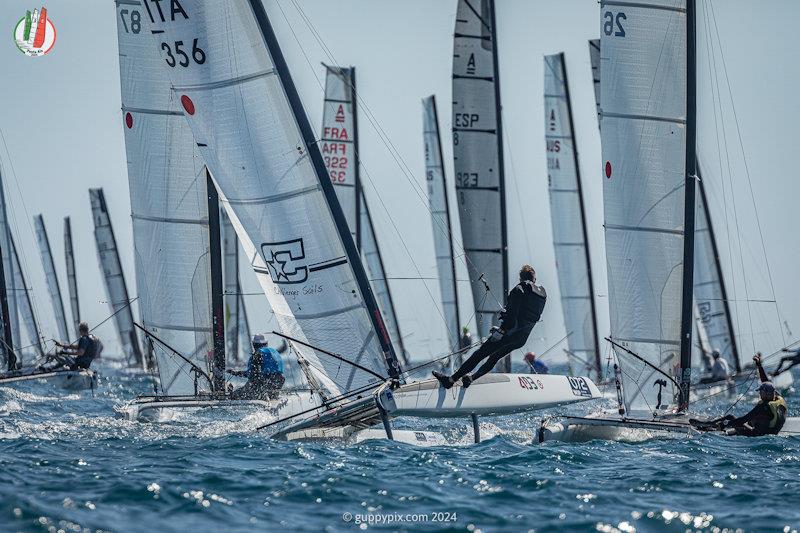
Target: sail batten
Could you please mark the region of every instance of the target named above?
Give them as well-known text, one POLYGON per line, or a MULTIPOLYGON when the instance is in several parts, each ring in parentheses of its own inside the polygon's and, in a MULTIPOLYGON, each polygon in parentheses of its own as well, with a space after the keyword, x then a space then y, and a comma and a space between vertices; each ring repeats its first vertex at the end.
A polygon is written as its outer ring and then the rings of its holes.
POLYGON ((36 215, 34 219, 35 232, 45 274, 47 287, 54 313, 54 317, 58 333, 61 338, 65 340, 71 339, 68 326, 59 284, 48 236, 42 215, 36 215))
MULTIPOLYGON (((476 313, 479 336, 488 337, 491 326, 498 322, 508 288, 507 240, 503 158, 503 149, 494 0, 459 0, 454 34, 453 73, 453 138, 455 181, 459 208, 462 238, 476 313)), ((505 358, 497 368, 510 371, 510 358, 505 358)))
POLYGON ((615 352, 625 370, 621 376, 627 409, 655 411, 675 404, 685 407, 691 368, 690 357, 692 292, 692 269, 683 266, 692 263, 693 233, 693 169, 689 163, 689 150, 693 151, 694 119, 690 95, 693 90, 690 29, 692 17, 684 13, 692 0, 645 0, 634 3, 605 2, 601 11, 601 99, 605 229, 611 327, 612 338, 659 369, 660 374, 615 346, 615 352), (679 391, 667 376, 682 384, 679 391))
POLYGON ((440 287, 441 303, 449 340, 448 347, 453 351, 457 351, 460 347, 459 343, 461 334, 460 329, 459 306, 453 245, 453 230, 451 225, 450 210, 442 149, 437 106, 435 96, 431 95, 423 100, 423 135, 425 155, 426 177, 437 269, 440 287))
POLYGON ((559 287, 565 326, 567 334, 567 352, 571 370, 578 375, 593 375, 599 380, 602 376, 602 367, 598 342, 596 312, 593 298, 594 292, 581 178, 577 152, 564 53, 544 56, 545 95, 544 99, 545 121, 545 133, 552 228, 559 287), (585 358, 576 357, 581 353, 585 358))
MULTIPOLYGON (((401 371, 352 237, 323 160, 318 141, 311 128, 261 1, 233 0, 225 3, 208 0, 187 0, 181 2, 184 12, 173 19, 147 16, 145 21, 158 33, 157 41, 197 43, 199 51, 190 68, 171 68, 167 52, 160 50, 164 72, 170 77, 198 147, 212 175, 234 229, 284 334, 338 354, 381 375, 399 376, 401 371), (247 199, 271 198, 268 208, 247 199)), ((299 344, 292 348, 319 371, 330 394, 379 383, 374 376, 299 344)), ((158 51, 159 42, 151 44, 158 51)))
POLYGON ((142 366, 144 362, 134 324, 130 298, 123 272, 116 240, 102 189, 90 189, 89 194, 94 226, 94 233, 99 263, 103 276, 110 312, 112 313, 123 355, 130 365, 142 366))

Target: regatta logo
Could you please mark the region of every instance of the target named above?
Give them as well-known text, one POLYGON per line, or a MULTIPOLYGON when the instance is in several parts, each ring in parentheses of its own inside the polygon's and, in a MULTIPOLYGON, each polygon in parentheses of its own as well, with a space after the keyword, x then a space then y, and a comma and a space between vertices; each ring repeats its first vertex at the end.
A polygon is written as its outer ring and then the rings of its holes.
POLYGON ((591 391, 584 377, 567 377, 571 388, 574 395, 584 397, 591 397, 592 395, 591 391))
POLYGON ((51 51, 56 41, 56 31, 54 26, 48 16, 47 9, 43 6, 41 10, 27 11, 25 16, 20 19, 13 32, 16 45, 21 52, 28 56, 33 57, 45 55, 51 51))
POLYGON ((305 264, 305 252, 302 238, 272 243, 262 243, 261 248, 263 257, 269 268, 269 272, 273 282, 277 284, 296 284, 305 282, 308 278, 308 268, 305 264))

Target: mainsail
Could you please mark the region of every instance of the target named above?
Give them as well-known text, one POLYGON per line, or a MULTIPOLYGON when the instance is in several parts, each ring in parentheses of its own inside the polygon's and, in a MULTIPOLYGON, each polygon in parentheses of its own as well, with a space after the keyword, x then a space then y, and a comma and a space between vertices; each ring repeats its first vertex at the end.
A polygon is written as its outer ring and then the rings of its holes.
MULTIPOLYGON (((459 0, 456 17, 453 62, 453 142, 455 177, 463 243, 474 302, 479 336, 488 337, 491 326, 496 323, 508 289, 507 239, 503 160, 503 151, 494 0, 459 0)), ((505 358, 497 367, 510 371, 510 358, 505 358)))
MULTIPOLYGON (((17 308, 17 293, 16 272, 15 263, 13 257, 12 234, 5 196, 4 185, 1 171, 0 174, 0 257, 1 257, 5 283, 5 290, 7 297, 8 314, 7 319, 11 330, 10 335, 13 340, 13 345, 19 347, 20 345, 19 330, 19 322, 17 308)), ((3 324, 7 321, 3 320, 0 324, 3 324)))
POLYGON ((117 245, 105 199, 103 189, 89 189, 90 202, 94 224, 94 234, 97 247, 98 258, 103 278, 110 310, 113 316, 123 354, 129 363, 142 366, 144 362, 135 329, 130 299, 122 268, 117 245))
POLYGON ((589 49, 590 61, 592 73, 594 91, 598 122, 598 127, 600 123, 601 111, 601 104, 600 93, 601 83, 600 60, 600 39, 593 39, 588 41, 589 49))
POLYGON ((32 289, 27 285, 23 270, 22 270, 15 242, 12 237, 11 245, 13 250, 17 291, 17 300, 21 316, 28 334, 29 342, 39 356, 44 356, 44 348, 42 344, 42 337, 35 315, 31 297, 32 289))
MULTIPOLYGON (((117 4, 117 22, 120 63, 120 74, 129 185, 131 202, 138 302, 143 327, 205 371, 210 371, 209 353, 212 349, 208 207, 205 165, 163 69, 162 60, 145 25, 148 7, 138 1, 120 0, 117 4)), ((162 393, 170 395, 193 394, 195 377, 186 362, 172 354, 159 343, 152 343, 162 393)))
POLYGON ((228 2, 184 0, 170 13, 148 8, 147 19, 156 38, 155 48, 161 50, 164 72, 168 72, 196 141, 220 191, 220 198, 284 334, 334 353, 370 371, 351 365, 297 343, 294 348, 308 364, 308 371, 333 395, 382 382, 371 373, 399 377, 401 371, 376 302, 317 143, 260 0, 233 0, 228 2), (185 58, 177 53, 175 43, 189 44, 185 58))
POLYGON ((64 247, 67 277, 68 289, 73 322, 76 336, 79 336, 78 330, 78 326, 81 320, 78 296, 75 262, 72 238, 71 225, 70 217, 64 217, 64 247))
POLYGON ((441 141, 435 95, 423 99, 423 135, 425 154, 426 177, 436 260, 440 289, 442 309, 447 329, 450 349, 454 351, 459 350, 460 330, 459 305, 456 281, 456 275, 447 185, 443 162, 441 141))
POLYGON ((626 408, 652 411, 669 406, 677 396, 681 409, 688 403, 688 385, 691 375, 692 299, 692 268, 694 244, 695 179, 694 12, 692 0, 645 0, 634 3, 603 2, 601 12, 601 61, 603 70, 601 80, 602 147, 604 167, 605 228, 611 331, 621 366, 626 408), (633 356, 619 346, 638 354, 647 364, 633 356))
POLYGON ((698 330, 702 330, 707 349, 719 351, 722 356, 736 372, 742 371, 732 321, 729 304, 714 231, 708 206, 705 187, 698 168, 698 188, 700 193, 697 197, 697 209, 695 229, 694 296, 698 326, 698 330))
POLYGON ((322 135, 320 146, 324 161, 340 204, 348 220, 348 226, 361 254, 390 338, 399 350, 403 363, 408 363, 394 305, 372 219, 361 184, 358 145, 358 129, 355 67, 336 67, 326 65, 326 80, 322 135), (350 213, 359 213, 357 220, 351 220, 350 213))
POLYGON ((72 339, 67 324, 66 315, 60 290, 60 287, 53 259, 49 240, 42 215, 38 215, 34 217, 35 232, 45 274, 48 290, 53 308, 56 325, 61 342, 66 342, 72 339))
POLYGON ((565 64, 564 53, 544 57, 544 94, 545 128, 551 219, 561 301, 567 335, 568 355, 572 371, 580 375, 587 375, 592 372, 598 380, 603 376, 597 334, 597 321, 594 300, 594 292, 581 178, 573 125, 571 103, 565 64))

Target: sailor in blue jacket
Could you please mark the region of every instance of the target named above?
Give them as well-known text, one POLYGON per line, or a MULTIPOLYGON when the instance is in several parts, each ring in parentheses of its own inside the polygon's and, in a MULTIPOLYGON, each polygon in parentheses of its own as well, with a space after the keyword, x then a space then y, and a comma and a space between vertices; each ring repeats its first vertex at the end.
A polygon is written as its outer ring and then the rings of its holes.
POLYGON ((283 361, 278 351, 268 346, 266 338, 260 334, 253 336, 253 352, 250 356, 246 371, 227 370, 231 375, 246 377, 247 381, 243 386, 231 392, 231 397, 237 399, 272 399, 277 398, 279 390, 283 387, 285 382, 283 361))

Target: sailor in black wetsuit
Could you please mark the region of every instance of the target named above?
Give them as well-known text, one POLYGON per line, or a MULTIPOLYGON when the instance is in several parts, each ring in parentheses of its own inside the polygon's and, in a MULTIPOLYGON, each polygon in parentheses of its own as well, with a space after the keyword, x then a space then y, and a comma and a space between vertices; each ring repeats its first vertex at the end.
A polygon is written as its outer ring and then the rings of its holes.
POLYGON ((525 264, 520 271, 520 283, 509 292, 506 308, 500 314, 501 324, 492 328, 491 335, 462 365, 451 377, 436 371, 432 373, 445 388, 449 389, 460 379, 464 388, 468 387, 472 382, 490 371, 498 361, 516 349, 521 348, 527 340, 534 326, 539 320, 546 303, 546 293, 543 287, 536 285, 535 272, 531 266, 525 264), (483 365, 473 374, 468 374, 484 359, 483 365))
POLYGON ((97 344, 95 340, 89 333, 89 327, 87 322, 80 322, 79 327, 80 338, 76 344, 63 344, 56 341, 56 345, 63 349, 58 354, 63 355, 71 356, 66 364, 72 370, 89 369, 91 364, 95 357, 97 344))
POLYGON ((758 369, 761 384, 759 388, 760 401, 752 410, 743 416, 738 418, 731 415, 707 422, 689 421, 697 428, 703 430, 724 430, 727 435, 746 436, 754 437, 779 433, 787 418, 788 410, 786 402, 776 391, 774 386, 769 380, 761 364, 760 356, 756 355, 752 358, 758 369))

